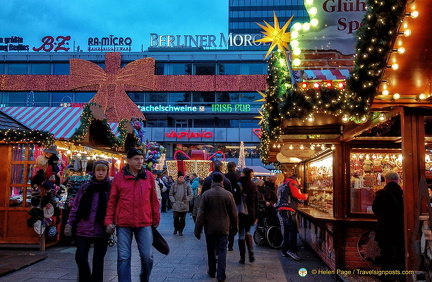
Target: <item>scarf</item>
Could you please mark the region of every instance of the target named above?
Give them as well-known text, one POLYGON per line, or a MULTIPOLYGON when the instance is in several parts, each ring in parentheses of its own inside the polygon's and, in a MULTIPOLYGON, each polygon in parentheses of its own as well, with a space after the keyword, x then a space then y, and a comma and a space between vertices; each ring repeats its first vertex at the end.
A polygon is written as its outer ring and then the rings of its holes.
POLYGON ((85 190, 82 197, 81 196, 80 202, 77 213, 77 217, 78 221, 81 219, 88 220, 90 215, 92 205, 93 197, 97 192, 99 195, 99 199, 98 204, 96 210, 96 217, 95 222, 103 224, 106 213, 107 203, 108 199, 107 195, 109 191, 110 186, 110 182, 107 178, 102 181, 97 181, 95 176, 93 176, 89 183, 88 187, 85 190))

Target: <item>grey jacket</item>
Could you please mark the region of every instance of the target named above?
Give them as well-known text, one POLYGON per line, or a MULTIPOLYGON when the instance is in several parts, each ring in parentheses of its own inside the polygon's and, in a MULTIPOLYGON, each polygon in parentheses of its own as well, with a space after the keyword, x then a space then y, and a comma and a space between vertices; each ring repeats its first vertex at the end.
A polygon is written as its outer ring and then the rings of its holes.
POLYGON ((185 182, 183 183, 175 182, 172 186, 169 192, 169 198, 172 203, 172 205, 173 211, 178 212, 185 212, 189 211, 189 202, 193 199, 193 195, 192 190, 189 184, 185 182))

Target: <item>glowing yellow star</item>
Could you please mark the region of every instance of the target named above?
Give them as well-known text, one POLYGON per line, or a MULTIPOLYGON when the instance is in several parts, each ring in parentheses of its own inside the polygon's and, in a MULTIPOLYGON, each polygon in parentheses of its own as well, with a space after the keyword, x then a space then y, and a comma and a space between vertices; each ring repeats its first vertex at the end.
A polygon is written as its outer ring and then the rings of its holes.
POLYGON ((261 125, 263 123, 264 119, 264 115, 262 111, 258 110, 258 111, 260 115, 261 116, 254 116, 254 118, 260 119, 260 122, 259 120, 258 125, 261 125))
POLYGON ((270 47, 267 52, 265 57, 268 57, 269 55, 276 46, 278 46, 278 50, 282 51, 286 49, 289 50, 290 34, 289 32, 286 32, 287 29, 294 16, 289 19, 281 29, 279 26, 279 22, 274 11, 274 27, 269 24, 265 21, 264 22, 266 26, 260 25, 262 24, 256 23, 265 31, 261 32, 266 36, 260 39, 254 41, 257 42, 264 42, 262 43, 272 42, 270 47))
POLYGON ((265 99, 267 95, 264 93, 260 91, 257 91, 263 98, 253 101, 256 102, 265 102, 265 99))

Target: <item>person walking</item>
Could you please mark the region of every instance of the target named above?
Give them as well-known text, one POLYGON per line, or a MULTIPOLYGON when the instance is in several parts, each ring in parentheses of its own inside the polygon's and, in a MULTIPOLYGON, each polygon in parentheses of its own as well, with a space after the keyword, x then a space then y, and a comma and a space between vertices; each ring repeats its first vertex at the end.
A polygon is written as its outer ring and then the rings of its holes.
MULTIPOLYGON (((202 189, 202 193, 203 193, 211 188, 212 180, 212 174, 216 172, 222 173, 223 167, 223 163, 220 161, 217 160, 213 162, 214 169, 212 173, 204 179, 204 181, 202 189)), ((224 189, 229 191, 232 192, 232 189, 230 181, 226 178, 224 176, 224 189)))
POLYGON ((108 233, 112 233, 116 227, 117 233, 117 265, 118 281, 125 282, 131 281, 131 251, 132 237, 134 236, 138 246, 139 253, 141 260, 141 266, 140 281, 149 281, 149 279, 153 265, 153 254, 151 248, 153 239, 152 228, 159 226, 160 220, 160 205, 157 196, 154 177, 151 172, 143 168, 144 158, 142 151, 135 148, 130 148, 127 153, 127 165, 114 177, 110 197, 108 203, 105 221, 108 233))
POLYGON ((196 173, 192 173, 190 176, 190 185, 192 190, 193 198, 191 202, 190 203, 190 210, 189 210, 191 213, 192 214, 194 203, 195 200, 198 194, 198 189, 200 185, 200 179, 196 173))
MULTIPOLYGON (((236 163, 234 162, 228 162, 227 167, 228 171, 229 172, 225 174, 225 176, 230 182, 232 188, 236 186, 240 178, 240 174, 236 169, 236 163)), ((235 234, 232 234, 232 231, 229 235, 228 240, 228 251, 233 251, 235 236, 235 234)))
POLYGON ((189 210, 189 203, 193 198, 192 190, 189 184, 185 182, 184 176, 181 174, 179 174, 177 181, 172 185, 169 194, 169 198, 172 203, 174 227, 173 235, 177 235, 177 231, 179 236, 183 236, 183 231, 186 224, 185 220, 186 214, 189 210))
POLYGON ((283 236, 282 253, 283 257, 290 257, 295 260, 302 260, 298 253, 297 238, 297 229, 296 214, 299 202, 307 199, 308 195, 307 193, 301 193, 300 186, 294 173, 291 170, 288 174, 288 178, 279 187, 277 191, 278 201, 275 207, 277 210, 283 236))
POLYGON ((403 197, 403 191, 398 183, 400 178, 398 172, 391 171, 385 174, 385 180, 386 184, 384 188, 376 192, 376 195, 372 205, 372 209, 377 218, 377 224, 375 240, 377 241, 381 250, 381 266, 382 270, 404 270, 404 261, 405 257, 404 252, 404 220, 403 197))
POLYGON ((106 232, 106 227, 104 224, 104 220, 111 187, 111 182, 109 178, 109 165, 107 161, 100 160, 93 163, 92 178, 81 186, 78 191, 70 211, 67 223, 64 229, 64 235, 71 238, 73 229, 76 229, 76 236, 75 243, 77 247, 75 257, 78 268, 78 279, 80 282, 103 281, 104 260, 107 250, 109 236, 106 232), (92 271, 90 269, 88 257, 91 244, 94 244, 94 249, 92 263, 92 271))
POLYGON ((252 225, 256 224, 258 215, 259 201, 258 189, 256 185, 252 180, 253 176, 253 170, 249 168, 244 168, 241 176, 239 180, 241 187, 242 194, 244 194, 247 208, 247 213, 239 213, 239 222, 238 239, 238 243, 240 254, 240 258, 239 263, 243 264, 245 263, 246 245, 248 250, 249 256, 249 262, 255 262, 252 236, 250 232, 252 225))
POLYGON ((205 233, 206 239, 208 262, 208 275, 213 278, 215 275, 218 281, 225 281, 226 277, 226 262, 228 235, 231 232, 237 232, 237 212, 235 202, 232 194, 224 189, 223 184, 224 174, 216 172, 212 174, 212 184, 210 189, 201 195, 201 201, 195 225, 194 234, 197 239, 200 239, 203 228, 205 233))

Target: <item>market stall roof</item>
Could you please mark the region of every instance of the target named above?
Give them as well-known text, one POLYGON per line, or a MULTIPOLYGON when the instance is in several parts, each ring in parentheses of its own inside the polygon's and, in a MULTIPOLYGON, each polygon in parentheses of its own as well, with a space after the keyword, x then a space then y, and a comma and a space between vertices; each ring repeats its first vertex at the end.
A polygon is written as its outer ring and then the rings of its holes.
POLYGON ((259 166, 247 166, 247 168, 253 169, 255 177, 256 176, 270 176, 274 175, 274 173, 267 169, 263 167, 259 166))
POLYGON ((13 130, 30 130, 28 127, 19 122, 7 115, 2 112, 0 112, 0 130, 6 130, 10 129, 13 130))
MULTIPOLYGON (((0 112, 1 112, 19 121, 30 129, 47 131, 53 134, 55 139, 60 140, 66 140, 70 139, 81 124, 80 118, 84 108, 78 107, 0 107, 0 112)), ((119 134, 118 129, 118 123, 109 123, 111 129, 116 136, 119 134)))
POLYGON ((316 70, 304 70, 303 79, 303 81, 310 80, 344 80, 350 77, 350 70, 346 69, 336 69, 318 70, 314 69, 316 70))

